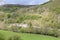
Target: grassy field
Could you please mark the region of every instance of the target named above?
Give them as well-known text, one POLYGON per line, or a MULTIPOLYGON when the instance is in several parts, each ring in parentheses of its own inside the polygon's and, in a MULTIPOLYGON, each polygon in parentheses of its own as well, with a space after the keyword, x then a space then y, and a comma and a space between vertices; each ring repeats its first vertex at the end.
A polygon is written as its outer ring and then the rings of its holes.
POLYGON ((9 37, 17 34, 17 35, 21 36, 21 39, 26 40, 60 40, 60 38, 59 38, 48 36, 41 35, 33 34, 21 33, 17 33, 6 31, 0 30, 0 33, 2 33, 6 39, 7 40, 9 37))

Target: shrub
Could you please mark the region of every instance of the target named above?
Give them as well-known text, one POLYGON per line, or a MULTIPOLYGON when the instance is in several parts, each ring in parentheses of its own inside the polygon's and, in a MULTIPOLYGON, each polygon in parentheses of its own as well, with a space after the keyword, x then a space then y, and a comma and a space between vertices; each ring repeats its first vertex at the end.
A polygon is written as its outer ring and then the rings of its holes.
POLYGON ((13 26, 9 28, 9 31, 18 32, 19 28, 17 26, 13 26))
POLYGON ((23 40, 19 37, 21 36, 15 35, 11 37, 7 40, 23 40))
POLYGON ((0 35, 0 40, 5 40, 4 36, 1 32, 0 35))
POLYGON ((60 36, 60 30, 58 30, 57 35, 59 38, 60 36))
POLYGON ((33 33, 40 34, 41 32, 40 28, 34 28, 33 33))
POLYGON ((26 28, 20 28, 19 32, 20 32, 24 33, 25 29, 26 28))

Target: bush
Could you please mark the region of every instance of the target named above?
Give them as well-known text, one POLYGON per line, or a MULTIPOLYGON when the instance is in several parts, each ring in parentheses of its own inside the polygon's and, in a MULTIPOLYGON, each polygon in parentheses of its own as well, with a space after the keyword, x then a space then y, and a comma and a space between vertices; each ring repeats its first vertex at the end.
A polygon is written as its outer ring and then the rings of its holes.
POLYGON ((9 28, 9 31, 18 32, 19 28, 17 26, 13 26, 9 28))
POLYGON ((18 35, 17 34, 9 37, 5 35, 5 37, 3 33, 0 33, 0 40, 22 40, 20 36, 18 35), (8 38, 7 39, 7 37, 8 37, 8 38))
POLYGON ((25 32, 25 28, 20 28, 19 32, 25 33, 23 32, 25 32))
POLYGON ((29 28, 24 28, 20 29, 20 32, 27 33, 32 33, 39 34, 52 36, 56 37, 60 37, 60 31, 58 31, 58 29, 47 27, 36 28, 32 27, 33 28, 27 27, 29 28))
POLYGON ((33 28, 33 33, 40 34, 41 32, 40 28, 33 28))
POLYGON ((60 36, 60 30, 58 30, 57 35, 59 38, 60 36))
POLYGON ((23 40, 19 37, 21 36, 15 35, 11 37, 7 40, 23 40))
POLYGON ((0 35, 0 40, 5 40, 4 36, 1 32, 0 35))

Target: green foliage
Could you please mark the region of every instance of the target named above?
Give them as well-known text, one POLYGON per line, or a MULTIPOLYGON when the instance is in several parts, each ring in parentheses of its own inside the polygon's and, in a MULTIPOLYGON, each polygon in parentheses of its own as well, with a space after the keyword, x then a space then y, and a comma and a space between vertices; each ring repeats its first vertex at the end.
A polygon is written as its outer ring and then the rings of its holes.
POLYGON ((7 36, 6 34, 0 32, 0 40, 22 40, 20 36, 21 35, 11 33, 14 35, 7 36))
POLYGON ((5 40, 4 37, 4 36, 1 32, 0 34, 0 40, 5 40))
POLYGON ((21 36, 15 35, 11 37, 7 40, 23 40, 19 37, 21 36))
MULTIPOLYGON (((58 36, 59 35, 60 36, 60 31, 59 30, 60 29, 60 0, 52 0, 50 2, 43 4, 41 6, 39 5, 39 6, 32 6, 32 7, 30 6, 30 7, 28 7, 27 6, 25 7, 25 6, 19 6, 19 5, 5 5, 0 7, 0 21, 2 21, 8 24, 10 23, 24 23, 25 20, 28 25, 28 28, 21 28, 20 30, 19 28, 16 27, 13 27, 9 30, 17 32, 17 31, 20 31, 20 32, 28 32, 28 33, 38 33, 38 34, 53 35, 53 36, 58 36), (35 23, 39 25, 39 27, 41 27, 41 28, 33 28, 35 25, 34 24, 35 23), (38 21, 37 23, 35 22, 33 23, 33 21, 35 21, 35 20, 38 21), (32 21, 31 23, 30 21, 32 21), (30 22, 29 24, 28 22, 30 22), (52 30, 50 28, 52 28, 52 30), (31 20, 29 21, 29 20, 31 20), (32 20, 34 20, 32 21, 32 20), (38 23, 39 23, 39 24, 38 23)), ((37 27, 38 27, 38 26, 37 27)))
POLYGON ((9 31, 18 32, 19 28, 17 26, 13 26, 8 29, 9 31))

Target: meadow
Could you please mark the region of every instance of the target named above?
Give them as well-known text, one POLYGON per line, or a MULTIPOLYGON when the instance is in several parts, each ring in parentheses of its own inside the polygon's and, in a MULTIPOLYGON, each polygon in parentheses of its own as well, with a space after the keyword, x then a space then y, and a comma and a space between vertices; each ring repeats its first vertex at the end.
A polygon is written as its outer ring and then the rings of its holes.
POLYGON ((53 36, 48 36, 44 35, 34 34, 22 33, 17 33, 9 31, 6 31, 0 30, 0 37, 2 33, 4 35, 2 37, 6 38, 3 40, 8 40, 10 36, 17 35, 19 35, 21 39, 22 40, 60 40, 60 38, 52 37, 53 36))

